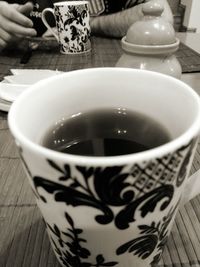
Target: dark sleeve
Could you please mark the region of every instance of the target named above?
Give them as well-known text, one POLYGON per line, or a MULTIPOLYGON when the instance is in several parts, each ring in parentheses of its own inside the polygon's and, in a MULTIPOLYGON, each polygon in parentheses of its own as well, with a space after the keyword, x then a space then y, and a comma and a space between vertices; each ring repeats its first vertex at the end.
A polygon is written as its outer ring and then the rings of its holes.
MULTIPOLYGON (((34 8, 30 15, 31 20, 33 21, 34 27, 36 29, 38 37, 39 36, 40 36, 47 30, 45 25, 43 23, 41 17, 41 13, 44 8, 51 7, 52 9, 53 5, 52 1, 46 0, 32 0, 33 4, 34 4, 34 8)), ((55 20, 53 16, 54 15, 48 14, 47 20, 48 22, 52 27, 55 26, 55 20)))
POLYGON ((140 4, 146 2, 146 0, 127 0, 126 3, 126 8, 129 8, 140 4))

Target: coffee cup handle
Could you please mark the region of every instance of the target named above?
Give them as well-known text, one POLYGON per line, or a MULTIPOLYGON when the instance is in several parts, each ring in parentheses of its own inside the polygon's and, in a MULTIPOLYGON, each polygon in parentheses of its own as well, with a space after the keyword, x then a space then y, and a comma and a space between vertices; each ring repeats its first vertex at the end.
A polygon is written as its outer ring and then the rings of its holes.
POLYGON ((54 10, 51 8, 45 8, 42 12, 42 17, 41 17, 44 24, 51 32, 55 37, 58 42, 59 40, 58 35, 54 32, 52 28, 48 23, 46 19, 46 14, 50 12, 50 13, 54 14, 53 15, 55 19, 54 10))
POLYGON ((183 195, 181 202, 182 205, 186 204, 186 203, 199 194, 200 194, 200 170, 197 171, 189 177, 186 183, 183 195))

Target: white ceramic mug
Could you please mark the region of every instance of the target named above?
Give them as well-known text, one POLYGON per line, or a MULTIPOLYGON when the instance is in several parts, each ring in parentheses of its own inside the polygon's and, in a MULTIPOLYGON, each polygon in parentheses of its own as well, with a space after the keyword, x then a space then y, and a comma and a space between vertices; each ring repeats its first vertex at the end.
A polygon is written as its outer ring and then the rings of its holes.
POLYGON ((89 11, 89 6, 88 1, 66 1, 62 2, 58 2, 54 3, 54 9, 50 8, 45 8, 42 12, 42 20, 46 27, 50 30, 57 40, 60 46, 60 52, 64 54, 74 54, 87 52, 91 50, 90 35, 90 31, 89 18, 90 20, 89 11), (47 13, 51 13, 54 15, 56 23, 56 27, 58 34, 52 29, 48 22, 46 18, 47 13))
POLYGON ((155 72, 122 68, 96 68, 69 72, 38 82, 20 96, 12 105, 8 117, 9 126, 20 152, 21 157, 28 174, 30 184, 35 194, 38 206, 45 221, 51 243, 57 257, 62 266, 96 266, 143 267, 152 266, 158 262, 170 231, 177 211, 182 201, 186 201, 200 192, 200 182, 197 175, 187 178, 194 155, 200 128, 200 103, 199 96, 187 85, 177 79, 155 72), (41 140, 49 127, 62 117, 69 117, 80 112, 114 107, 121 107, 148 115, 166 127, 172 138, 168 143, 146 151, 127 155, 107 157, 96 157, 65 154, 48 149, 40 145, 41 140))

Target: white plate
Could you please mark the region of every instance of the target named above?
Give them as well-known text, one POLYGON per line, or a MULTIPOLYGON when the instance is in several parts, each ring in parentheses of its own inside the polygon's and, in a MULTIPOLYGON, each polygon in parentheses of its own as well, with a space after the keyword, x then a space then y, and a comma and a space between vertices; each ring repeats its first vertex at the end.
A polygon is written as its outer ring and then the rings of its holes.
POLYGON ((1 83, 0 84, 0 97, 3 101, 4 100, 11 102, 15 101, 20 94, 29 87, 26 85, 12 84, 3 82, 1 83))
MULTIPOLYGON (((28 85, 33 84, 43 79, 57 75, 61 73, 59 71, 43 70, 24 70, 20 72, 18 69, 18 74, 16 75, 9 75, 4 77, 4 80, 9 83, 25 85, 28 85)), ((16 70, 15 71, 16 73, 16 70)))
POLYGON ((4 79, 0 84, 0 110, 8 112, 13 101, 15 101, 18 96, 25 90, 30 86, 27 85, 33 84, 39 81, 40 80, 62 73, 61 71, 44 69, 11 69, 11 73, 14 75, 9 75, 4 77, 4 79))

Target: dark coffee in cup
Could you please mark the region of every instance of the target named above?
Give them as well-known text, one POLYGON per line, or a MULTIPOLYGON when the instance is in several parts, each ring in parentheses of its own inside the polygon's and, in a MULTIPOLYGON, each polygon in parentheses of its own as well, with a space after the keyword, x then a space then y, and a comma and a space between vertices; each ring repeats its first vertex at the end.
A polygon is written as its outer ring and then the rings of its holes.
POLYGON ((47 131, 42 142, 42 145, 53 150, 76 155, 91 156, 114 156, 135 153, 154 148, 171 140, 170 135, 165 128, 153 119, 143 114, 131 111, 124 108, 114 108, 116 109, 95 110, 84 113, 75 114, 69 118, 59 120, 47 131))

